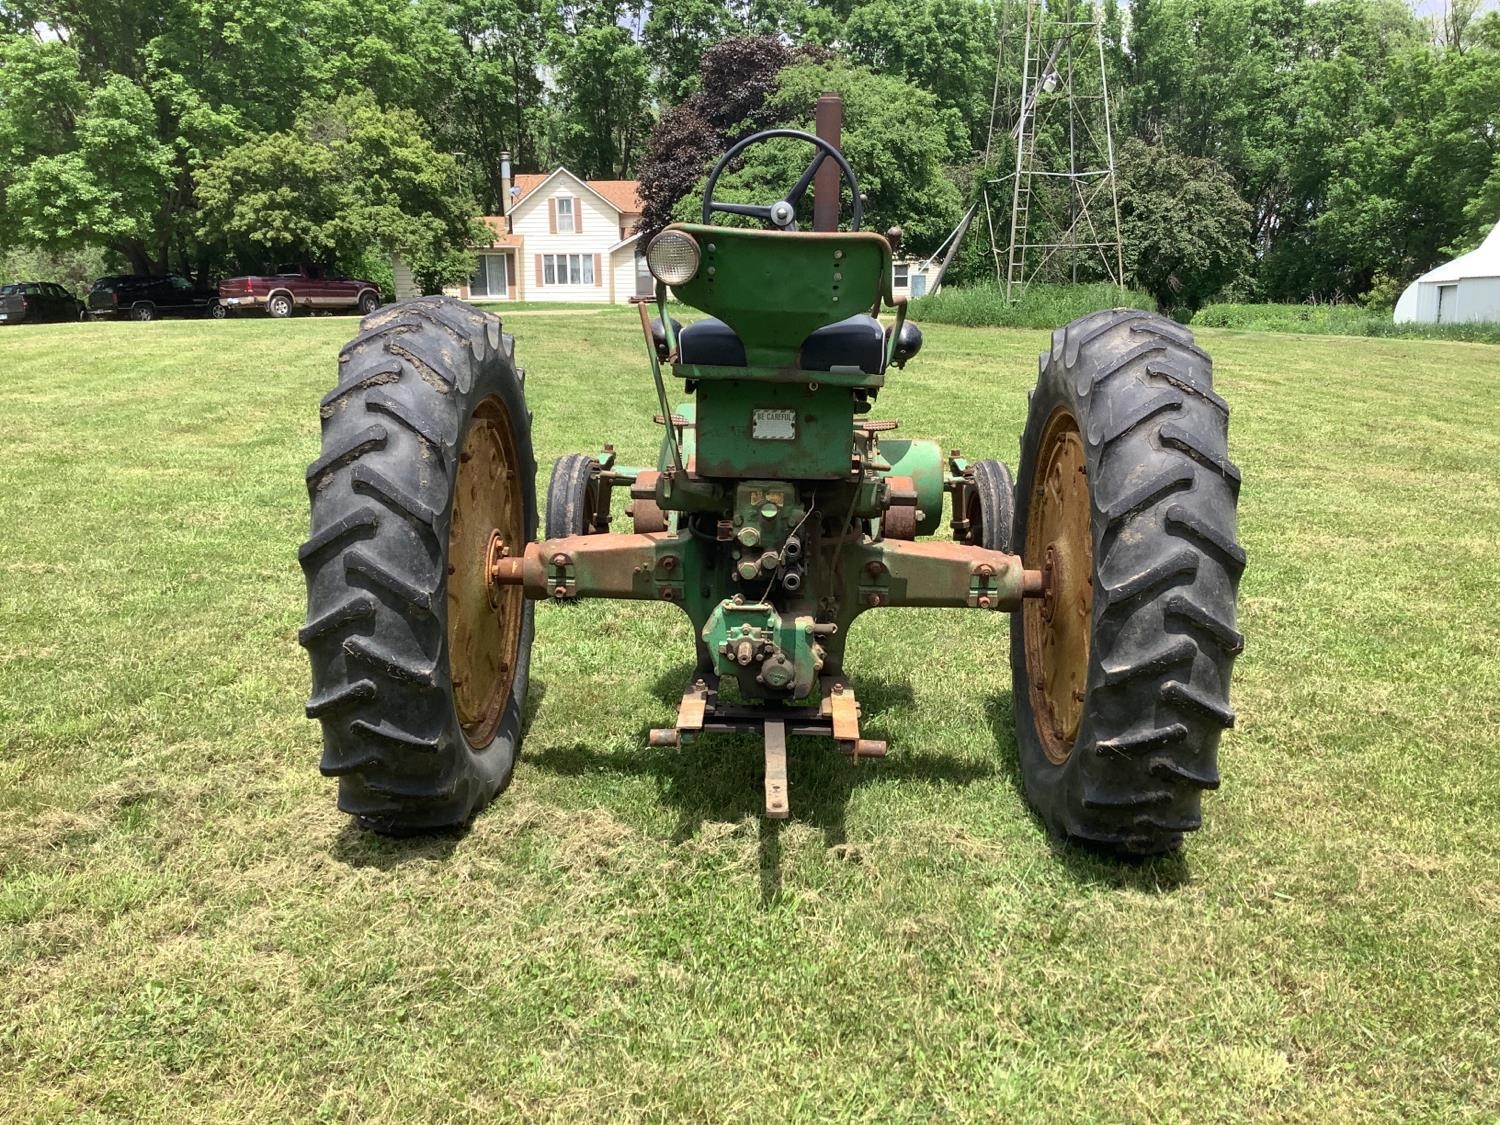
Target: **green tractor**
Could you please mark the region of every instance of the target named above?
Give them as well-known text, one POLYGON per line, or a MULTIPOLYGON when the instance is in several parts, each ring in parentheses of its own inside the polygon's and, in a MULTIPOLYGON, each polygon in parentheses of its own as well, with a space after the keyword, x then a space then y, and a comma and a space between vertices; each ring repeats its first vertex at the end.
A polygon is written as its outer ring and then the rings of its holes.
POLYGON ((969 461, 934 441, 895 437, 896 423, 869 417, 880 391, 921 348, 921 335, 892 291, 892 236, 862 230, 859 182, 836 144, 807 133, 771 129, 736 144, 709 174, 700 224, 671 224, 648 244, 657 315, 639 305, 664 433, 655 469, 616 465, 612 449, 557 461, 546 499, 546 539, 539 541, 530 420, 512 338, 497 318, 447 298, 421 298, 375 312, 341 353, 338 385, 321 401, 322 454, 307 470, 312 533, 299 552, 308 582, 308 620, 300 635, 314 669, 307 714, 323 724, 322 772, 339 780, 339 807, 379 833, 416 834, 462 826, 508 785, 519 753, 536 601, 582 604, 599 597, 673 603, 692 621, 697 654, 672 725, 649 734, 658 748, 717 732, 755 733, 764 743, 766 816, 788 816, 787 736, 826 737, 854 760, 885 756, 886 743, 866 737, 844 646, 857 617, 888 607, 950 608, 1009 615, 1018 758, 1027 796, 1051 832, 1112 852, 1145 855, 1172 850, 1200 821, 1201 791, 1218 786, 1217 742, 1234 717, 1227 702, 1231 667, 1244 642, 1235 624, 1236 588, 1246 559, 1235 538, 1238 471, 1227 458, 1227 404, 1212 389, 1210 360, 1181 325, 1137 310, 1100 311, 1056 331, 1040 362, 1015 478, 998 460, 969 461), (719 175, 746 147, 784 136, 812 143, 816 156, 786 196, 762 207, 714 200, 719 175), (797 230, 796 210, 827 161, 839 171, 852 214, 840 230, 838 189, 814 202, 825 229, 797 230), (610 532, 612 490, 628 489, 631 531, 610 532), (668 294, 706 315, 682 327, 668 316, 668 294))

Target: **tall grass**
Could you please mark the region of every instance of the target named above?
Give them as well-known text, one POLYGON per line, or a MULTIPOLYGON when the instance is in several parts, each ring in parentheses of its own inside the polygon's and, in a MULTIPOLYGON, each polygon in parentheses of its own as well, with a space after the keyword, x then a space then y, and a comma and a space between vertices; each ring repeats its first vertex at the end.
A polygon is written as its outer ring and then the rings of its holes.
POLYGON ((1004 326, 1051 329, 1102 308, 1129 307, 1155 311, 1157 305, 1148 293, 1100 283, 1072 285, 1030 284, 1015 303, 1006 302, 1004 287, 993 282, 963 287, 946 287, 937 294, 916 298, 909 311, 913 319, 966 326, 1004 326))
POLYGON ((1290 333, 1447 340, 1500 344, 1500 323, 1459 324, 1395 324, 1389 314, 1352 305, 1240 304, 1223 303, 1206 306, 1192 317, 1192 326, 1290 333))

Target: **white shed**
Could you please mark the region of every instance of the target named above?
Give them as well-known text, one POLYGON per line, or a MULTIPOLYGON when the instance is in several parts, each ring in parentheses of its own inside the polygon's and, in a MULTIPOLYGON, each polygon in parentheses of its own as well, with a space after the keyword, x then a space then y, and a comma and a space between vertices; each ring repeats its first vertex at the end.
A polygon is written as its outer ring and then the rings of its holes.
POLYGON ((1404 291, 1394 307, 1394 322, 1447 323, 1500 322, 1500 224, 1497 224, 1478 248, 1422 275, 1404 291))

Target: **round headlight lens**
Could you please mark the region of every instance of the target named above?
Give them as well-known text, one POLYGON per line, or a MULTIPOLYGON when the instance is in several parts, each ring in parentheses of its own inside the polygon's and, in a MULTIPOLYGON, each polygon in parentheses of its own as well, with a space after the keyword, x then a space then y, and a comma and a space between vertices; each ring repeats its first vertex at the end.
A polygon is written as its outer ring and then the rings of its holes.
POLYGON ((653 276, 665 284, 672 286, 684 284, 696 275, 700 262, 700 250, 696 241, 688 232, 669 230, 657 235, 648 246, 646 256, 649 269, 653 276))

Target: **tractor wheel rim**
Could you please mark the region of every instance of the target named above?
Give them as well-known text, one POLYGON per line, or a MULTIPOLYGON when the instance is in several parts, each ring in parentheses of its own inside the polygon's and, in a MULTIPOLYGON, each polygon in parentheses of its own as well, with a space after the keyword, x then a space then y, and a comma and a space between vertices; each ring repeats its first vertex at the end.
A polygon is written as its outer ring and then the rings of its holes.
POLYGON ((499 398, 491 397, 478 404, 469 421, 455 483, 447 556, 447 641, 455 707, 464 736, 472 747, 483 748, 492 741, 513 687, 520 646, 525 594, 518 585, 495 586, 490 580, 490 563, 499 546, 513 554, 524 548, 524 513, 518 457, 508 412, 499 398))
POLYGON ((1046 593, 1039 599, 1028 599, 1023 611, 1024 643, 1031 708, 1040 743, 1049 760, 1059 765, 1066 761, 1077 737, 1085 697, 1089 663, 1093 569, 1090 496, 1084 448, 1076 419, 1066 408, 1058 408, 1048 420, 1043 432, 1030 498, 1024 556, 1025 566, 1043 570, 1046 593))

